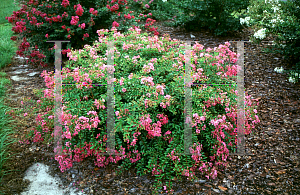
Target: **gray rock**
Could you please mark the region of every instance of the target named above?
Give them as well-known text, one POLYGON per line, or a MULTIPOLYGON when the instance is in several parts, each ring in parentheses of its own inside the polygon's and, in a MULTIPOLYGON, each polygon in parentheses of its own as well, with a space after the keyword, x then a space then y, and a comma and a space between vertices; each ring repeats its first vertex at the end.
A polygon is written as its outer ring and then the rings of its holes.
POLYGON ((198 183, 205 183, 207 181, 205 180, 196 180, 193 182, 198 183))
POLYGON ((216 189, 213 189, 214 192, 219 193, 220 193, 220 190, 216 189))
POLYGON ((134 188, 133 188, 129 191, 133 193, 137 190, 134 188))
POLYGON ((27 74, 27 75, 31 77, 37 74, 41 74, 38 72, 34 72, 27 74))
POLYGON ((15 81, 27 80, 30 78, 16 76, 11 76, 11 79, 15 81))

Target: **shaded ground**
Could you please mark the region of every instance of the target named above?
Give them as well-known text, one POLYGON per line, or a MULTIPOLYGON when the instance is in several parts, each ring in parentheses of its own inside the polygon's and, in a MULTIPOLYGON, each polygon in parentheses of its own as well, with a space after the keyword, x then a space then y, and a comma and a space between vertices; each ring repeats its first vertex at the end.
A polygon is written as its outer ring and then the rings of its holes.
MULTIPOLYGON (((268 54, 261 51, 261 47, 265 47, 266 44, 259 46, 245 42, 245 89, 254 99, 259 98, 259 111, 261 123, 257 125, 254 135, 246 135, 246 152, 251 155, 242 156, 232 155, 229 159, 229 167, 224 171, 219 172, 217 180, 209 181, 202 178, 195 183, 184 180, 183 182, 173 181, 175 194, 296 194, 300 194, 299 183, 299 161, 299 129, 300 125, 299 100, 299 84, 289 83, 287 75, 274 72, 274 68, 282 66, 285 70, 290 68, 280 55, 268 54)), ((53 147, 39 144, 24 145, 17 143, 10 146, 11 155, 16 154, 9 160, 5 169, 18 169, 3 179, 0 189, 8 194, 18 194, 24 190, 28 184, 22 180, 25 172, 34 162, 41 162, 50 166, 52 176, 58 176, 62 179, 64 186, 74 185, 79 189, 83 189, 88 194, 149 194, 154 180, 151 176, 136 177, 135 169, 131 169, 121 177, 115 175, 115 169, 118 165, 110 165, 104 169, 95 168, 92 157, 81 163, 75 163, 73 168, 61 174, 58 162, 50 158, 54 157, 44 154, 53 151, 53 147)), ((32 90, 46 88, 43 79, 36 74, 31 80, 17 82, 13 81, 8 94, 18 93, 19 99, 13 98, 6 103, 13 108, 20 108, 25 107, 19 103, 23 97, 29 97, 34 100, 38 100, 32 90), (21 85, 26 85, 22 90, 16 88, 21 85)), ((204 30, 203 32, 191 32, 203 46, 213 48, 229 40, 249 40, 249 31, 227 37, 221 39, 204 30)), ((18 126, 16 130, 18 139, 24 139, 24 133, 35 127, 35 116, 24 118, 16 117, 18 126)), ((169 33, 172 39, 185 40, 191 40, 189 31, 185 33, 184 29, 161 26, 158 30, 160 34, 169 33)), ((15 68, 24 63, 15 59, 12 64, 1 71, 9 73, 15 68)), ((42 71, 42 67, 30 67, 35 70, 42 71)), ((54 72, 53 65, 45 69, 54 72)), ((236 52, 235 45, 232 49, 236 52)))

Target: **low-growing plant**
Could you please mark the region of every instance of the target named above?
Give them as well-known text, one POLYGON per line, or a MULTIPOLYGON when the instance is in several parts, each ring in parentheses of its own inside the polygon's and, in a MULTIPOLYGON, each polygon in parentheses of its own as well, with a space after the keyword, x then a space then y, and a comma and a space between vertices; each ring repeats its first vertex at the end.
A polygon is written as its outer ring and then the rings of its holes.
MULTIPOLYGON (((25 0, 26 4, 18 11, 14 12, 11 17, 6 17, 7 20, 15 26, 11 29, 16 33, 19 34, 22 41, 17 52, 17 55, 29 57, 28 61, 34 64, 38 64, 42 66, 46 66, 50 63, 54 62, 54 45, 45 41, 52 40, 70 40, 70 43, 62 43, 62 48, 67 48, 62 51, 63 56, 72 49, 80 49, 86 44, 91 44, 97 37, 96 30, 103 28, 109 29, 113 26, 117 27, 120 31, 126 32, 131 26, 140 26, 142 21, 146 20, 146 24, 144 28, 154 32, 154 34, 159 34, 154 27, 149 28, 155 21, 150 18, 151 14, 145 15, 143 14, 135 17, 129 9, 126 0, 113 0, 109 2, 103 0, 91 1, 93 0, 77 1, 59 0, 55 1, 25 0), (120 24, 116 21, 121 21, 120 24)), ((18 37, 14 36, 10 38, 15 41, 16 41, 18 37)))
MULTIPOLYGON (((184 152, 184 80, 186 64, 184 52, 184 43, 173 40, 167 35, 161 38, 148 36, 140 33, 140 28, 130 29, 128 33, 122 34, 113 28, 111 32, 103 29, 98 31, 99 39, 92 45, 85 45, 83 49, 72 51, 67 54, 70 60, 62 72, 62 82, 75 85, 63 85, 62 90, 63 104, 62 117, 63 131, 62 135, 64 155, 54 157, 60 164, 61 171, 71 168, 74 161, 80 162, 89 156, 95 156, 95 166, 104 167, 111 162, 118 164, 123 171, 135 165, 140 176, 151 172, 157 182, 153 185, 157 188, 163 187, 168 192, 172 192, 171 180, 175 177, 185 176, 192 181, 197 170, 209 179, 216 178, 218 169, 226 167, 228 154, 235 151, 236 145, 236 115, 237 103, 235 85, 230 79, 237 75, 238 68, 236 64, 238 55, 230 50, 228 42, 213 49, 209 48, 205 49, 201 44, 196 43, 191 50, 192 83, 208 83, 192 86, 192 147, 188 149, 193 155, 178 155, 184 152), (108 68, 106 62, 108 55, 108 45, 109 41, 115 41, 114 46, 115 120, 115 147, 116 156, 105 156, 107 139, 107 134, 105 126, 107 117, 107 82, 108 68), (166 185, 162 185, 162 181, 168 181, 166 185), (225 83, 233 85, 221 85, 225 83)), ((39 114, 36 119, 37 128, 32 131, 33 137, 32 142, 52 142, 53 138, 54 96, 54 74, 44 71, 42 75, 48 88, 43 91, 37 107, 48 110, 43 114, 39 114)), ((252 99, 246 95, 245 108, 245 134, 251 133, 251 129, 255 128, 254 124, 260 122, 252 99)))

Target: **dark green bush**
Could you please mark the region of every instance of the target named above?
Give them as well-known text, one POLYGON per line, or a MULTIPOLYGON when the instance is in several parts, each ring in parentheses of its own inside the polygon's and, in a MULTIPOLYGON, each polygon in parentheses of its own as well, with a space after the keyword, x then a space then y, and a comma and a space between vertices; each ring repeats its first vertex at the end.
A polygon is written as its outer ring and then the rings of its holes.
POLYGON ((193 30, 208 29, 212 31, 215 35, 226 36, 229 32, 238 31, 244 28, 240 25, 239 18, 235 18, 232 14, 233 11, 239 12, 243 9, 246 9, 249 4, 249 0, 208 0, 202 1, 198 0, 194 1, 187 0, 181 1, 176 1, 172 0, 172 4, 173 3, 181 9, 179 10, 183 10, 184 14, 178 14, 176 18, 176 22, 174 24, 175 27, 183 25, 186 30, 193 30))
POLYGON ((292 16, 293 20, 288 20, 291 21, 287 23, 283 23, 282 26, 277 26, 275 30, 278 31, 279 35, 276 40, 282 42, 282 41, 286 41, 286 43, 284 43, 285 47, 283 48, 279 46, 281 45, 276 45, 277 48, 282 48, 282 49, 278 51, 283 55, 284 55, 286 61, 290 63, 293 67, 293 69, 300 71, 300 1, 289 1, 285 3, 284 2, 282 8, 284 13, 290 13, 287 15, 292 16))

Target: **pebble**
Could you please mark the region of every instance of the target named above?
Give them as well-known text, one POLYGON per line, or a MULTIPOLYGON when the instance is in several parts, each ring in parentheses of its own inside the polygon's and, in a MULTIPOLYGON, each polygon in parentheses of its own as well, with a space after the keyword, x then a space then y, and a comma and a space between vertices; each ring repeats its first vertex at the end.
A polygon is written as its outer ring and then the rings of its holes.
POLYGON ((217 189, 213 189, 214 192, 219 193, 221 192, 217 189))
POLYGON ((205 180, 195 180, 196 183, 205 183, 207 181, 205 180))
POLYGON ((133 193, 137 190, 134 188, 133 188, 129 191, 133 193))

